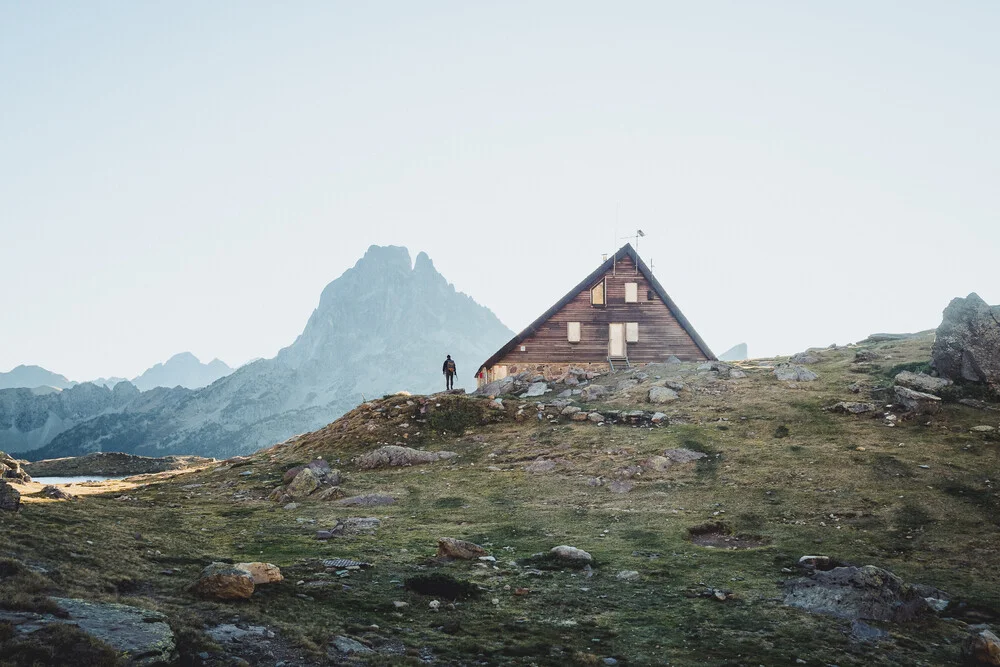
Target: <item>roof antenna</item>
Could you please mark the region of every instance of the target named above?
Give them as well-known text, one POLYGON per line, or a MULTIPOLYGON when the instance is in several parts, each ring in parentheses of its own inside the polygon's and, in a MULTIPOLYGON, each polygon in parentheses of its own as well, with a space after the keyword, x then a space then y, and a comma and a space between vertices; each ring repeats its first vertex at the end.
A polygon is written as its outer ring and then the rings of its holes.
MULTIPOLYGON (((616 209, 615 224, 613 230, 613 248, 617 241, 617 227, 619 220, 619 216, 620 202, 616 202, 616 209)), ((613 275, 617 276, 616 275, 617 257, 617 250, 615 250, 613 257, 613 275)))

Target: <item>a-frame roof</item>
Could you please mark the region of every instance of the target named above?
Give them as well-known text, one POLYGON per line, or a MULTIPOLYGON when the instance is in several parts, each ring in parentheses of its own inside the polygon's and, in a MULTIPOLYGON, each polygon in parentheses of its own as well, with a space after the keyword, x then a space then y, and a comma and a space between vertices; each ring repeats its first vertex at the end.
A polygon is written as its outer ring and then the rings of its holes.
POLYGON ((630 244, 626 244, 585 278, 561 299, 521 332, 502 347, 479 367, 488 369, 505 356, 523 341, 538 331, 541 326, 583 291, 590 288, 593 283, 613 267, 616 262, 627 257, 631 258, 640 272, 646 279, 677 321, 708 359, 715 360, 715 356, 700 336, 670 297, 645 263, 630 244))

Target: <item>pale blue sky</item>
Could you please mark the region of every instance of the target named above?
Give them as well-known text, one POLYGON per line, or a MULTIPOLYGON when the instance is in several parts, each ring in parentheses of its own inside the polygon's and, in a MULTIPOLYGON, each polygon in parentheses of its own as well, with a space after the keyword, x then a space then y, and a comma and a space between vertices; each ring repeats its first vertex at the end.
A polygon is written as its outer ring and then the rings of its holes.
POLYGON ((33 362, 80 380, 104 374, 131 376, 183 349, 233 364, 273 354, 301 331, 322 290, 376 242, 427 251, 444 275, 519 331, 613 250, 616 205, 620 205, 618 237, 639 226, 648 234, 638 249, 715 352, 745 340, 755 357, 859 339, 876 330, 914 330, 936 326, 949 299, 975 290, 991 303, 1000 303, 1000 39, 1000 2, 811 2, 487 3, 0 2, 0 370, 33 362))

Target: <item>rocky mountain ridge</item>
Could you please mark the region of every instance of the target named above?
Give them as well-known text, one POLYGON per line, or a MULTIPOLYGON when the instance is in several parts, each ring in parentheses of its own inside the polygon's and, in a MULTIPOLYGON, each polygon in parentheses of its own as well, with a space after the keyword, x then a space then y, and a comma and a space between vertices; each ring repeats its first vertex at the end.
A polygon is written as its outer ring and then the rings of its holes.
POLYGON ((439 366, 446 353, 459 360, 460 380, 473 385, 471 368, 514 335, 490 311, 459 291, 437 272, 427 254, 421 252, 412 263, 407 248, 372 246, 356 265, 326 287, 302 334, 274 358, 253 362, 201 389, 159 388, 141 392, 132 383, 121 383, 112 390, 91 385, 79 393, 93 398, 85 407, 70 409, 51 396, 47 402, 29 401, 30 392, 7 395, 0 391, 0 448, 34 459, 73 456, 96 451, 120 451, 147 455, 184 454, 219 456, 248 453, 303 432, 322 427, 367 398, 405 390, 424 394, 444 388, 439 366), (114 395, 130 399, 115 402, 114 395))

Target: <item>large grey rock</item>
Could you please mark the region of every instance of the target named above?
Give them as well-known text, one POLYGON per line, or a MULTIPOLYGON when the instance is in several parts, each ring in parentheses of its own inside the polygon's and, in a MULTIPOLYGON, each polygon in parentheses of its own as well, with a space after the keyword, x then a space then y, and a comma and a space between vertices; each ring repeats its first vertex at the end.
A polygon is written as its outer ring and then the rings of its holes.
POLYGON ((501 396, 515 392, 517 389, 515 377, 511 376, 510 376, 488 383, 477 390, 476 393, 487 396, 501 396))
POLYGON ((294 499, 302 498, 307 496, 314 492, 320 485, 320 476, 311 468, 306 467, 299 471, 292 481, 285 490, 288 496, 294 499))
POLYGON ((930 394, 916 391, 902 386, 895 386, 894 390, 898 403, 908 411, 920 414, 935 414, 940 408, 941 401, 940 397, 930 394))
POLYGON ((127 605, 66 598, 52 598, 67 615, 58 617, 53 615, 28 612, 0 612, 0 620, 9 623, 17 634, 27 635, 53 624, 64 624, 77 626, 82 631, 118 652, 123 664, 133 667, 159 667, 173 662, 177 657, 174 635, 163 614, 127 605))
POLYGON ((812 371, 797 365, 787 364, 779 364, 774 370, 774 374, 779 380, 788 381, 804 382, 816 380, 819 376, 812 371))
POLYGON ((930 609, 921 589, 906 583, 890 572, 871 565, 860 567, 840 567, 825 571, 817 571, 810 577, 792 580, 785 583, 784 604, 812 612, 826 614, 842 618, 902 622, 910 620, 930 609))
POLYGON ((965 298, 954 298, 943 312, 943 320, 937 331, 932 350, 932 363, 940 375, 948 379, 987 383, 995 387, 1000 386, 1000 306, 990 306, 975 293, 971 293, 965 298))
POLYGON ((673 390, 666 387, 655 386, 650 388, 648 395, 648 399, 650 403, 661 404, 672 402, 678 399, 678 394, 673 390))
POLYGON ((794 354, 790 357, 789 362, 793 364, 811 364, 818 363, 820 360, 818 356, 811 351, 805 351, 794 354))
POLYGON ((591 401, 598 400, 607 396, 610 392, 607 386, 600 385, 589 385, 582 390, 581 395, 581 399, 585 401, 591 401))
POLYGON ((21 505, 20 498, 20 493, 8 483, 4 481, 0 481, 0 511, 11 511, 15 512, 19 510, 21 505))
POLYGON ((594 560, 591 554, 581 549, 567 545, 561 545, 551 548, 550 553, 551 555, 562 560, 573 561, 581 561, 590 563, 594 560))
POLYGON ((897 374, 894 379, 896 385, 903 386, 916 391, 928 393, 934 393, 954 383, 946 378, 938 378, 922 373, 915 373, 908 371, 904 371, 897 374))
POLYGON ((360 457, 358 461, 359 469, 374 469, 379 468, 409 466, 454 458, 458 454, 454 452, 444 451, 434 452, 393 445, 381 447, 360 457))
POLYGON ((530 384, 527 391, 521 395, 522 398, 542 396, 549 391, 549 385, 543 381, 541 382, 534 382, 530 384))

